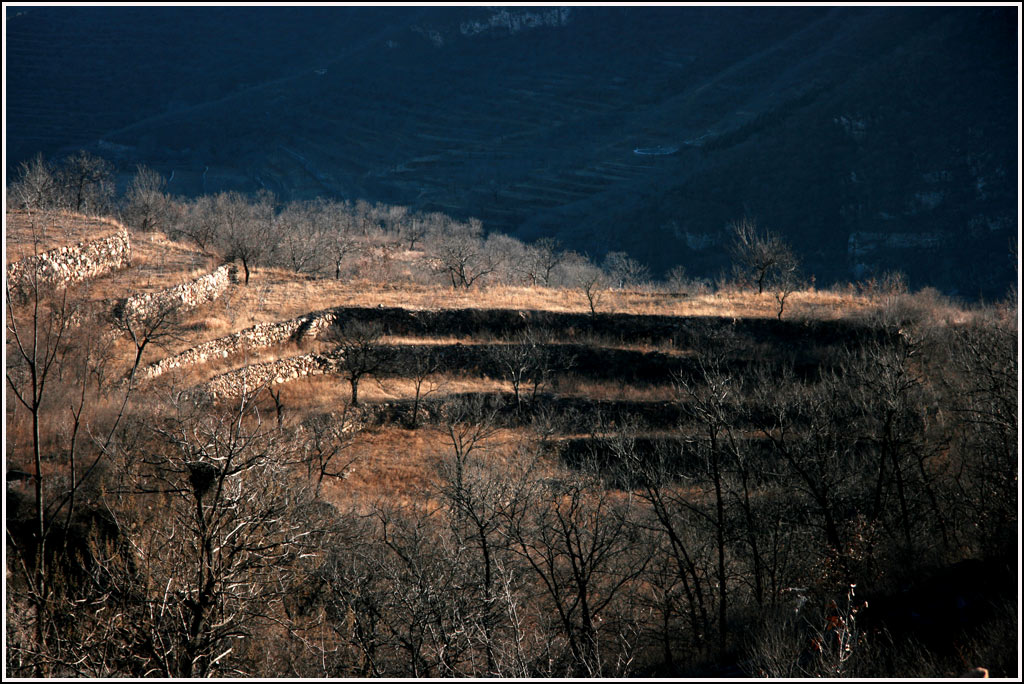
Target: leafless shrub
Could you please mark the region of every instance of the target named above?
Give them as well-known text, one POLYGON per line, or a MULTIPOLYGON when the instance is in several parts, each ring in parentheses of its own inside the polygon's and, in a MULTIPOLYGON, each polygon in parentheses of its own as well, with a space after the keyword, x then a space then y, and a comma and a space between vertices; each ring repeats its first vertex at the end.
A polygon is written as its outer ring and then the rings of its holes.
POLYGON ((731 225, 732 240, 730 251, 741 278, 756 284, 758 293, 763 293, 773 280, 781 277, 784 279, 786 273, 795 270, 796 258, 789 246, 776 234, 759 229, 753 220, 745 218, 731 225))

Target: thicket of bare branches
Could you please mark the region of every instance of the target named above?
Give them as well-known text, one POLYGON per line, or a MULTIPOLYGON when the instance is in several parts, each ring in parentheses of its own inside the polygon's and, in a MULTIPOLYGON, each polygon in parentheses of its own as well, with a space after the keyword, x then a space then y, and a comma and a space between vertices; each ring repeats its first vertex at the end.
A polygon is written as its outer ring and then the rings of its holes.
MULTIPOLYGON (((15 489, 7 530, 11 574, 8 586, 8 674, 62 676, 253 676, 285 672, 298 676, 613 676, 700 671, 717 663, 738 663, 745 673, 794 676, 954 673, 965 666, 942 650, 879 629, 903 585, 944 573, 1009 572, 1016 531, 1016 331, 1013 317, 997 309, 963 327, 904 322, 897 335, 852 346, 816 377, 800 376, 791 360, 777 359, 739 373, 732 360, 749 351, 740 337, 725 336, 697 346, 693 371, 674 379, 681 424, 652 448, 640 423, 618 422, 614 432, 564 416, 563 432, 592 434, 593 457, 552 466, 550 430, 502 429, 496 406, 473 398, 445 403, 433 432, 437 466, 430 488, 413 502, 381 500, 343 511, 324 502, 325 483, 344 488, 365 430, 355 406, 295 423, 267 420, 253 395, 217 408, 180 394, 156 397, 105 379, 101 345, 86 352, 66 343, 73 294, 10 307, 8 385, 17 402, 8 414, 9 458, 30 485, 15 489)), ((966 634, 960 653, 972 666, 1009 667, 985 639, 1004 639, 1012 623, 992 592, 973 609, 992 611, 986 636, 966 634)), ((529 334, 507 344, 510 380, 525 401, 551 370, 529 334)), ((353 369, 365 374, 379 350, 380 330, 338 329, 353 369)), ((139 353, 118 377, 128 377, 152 338, 174 331, 171 317, 140 329, 121 327, 139 353)), ((520 425, 530 425, 526 400, 520 425)))
MULTIPOLYGON (((332 413, 268 421, 264 389, 216 406, 169 386, 143 392, 133 378, 155 347, 184 333, 171 307, 142 316, 89 314, 87 286, 52 291, 35 284, 23 300, 7 299, 7 676, 607 677, 723 674, 807 676, 949 676, 979 665, 1013 677, 1017 622, 1012 593, 1018 534, 1017 304, 991 306, 964 322, 942 320, 939 297, 888 292, 889 303, 857 338, 813 366, 783 355, 757 361, 762 348, 732 332, 691 348, 686 372, 670 379, 677 423, 652 429, 631 418, 544 414, 536 401, 566 368, 532 329, 495 346, 493 361, 516 401, 515 430, 481 397, 447 400, 430 427, 419 420, 421 401, 441 383, 438 357, 425 352, 399 360, 384 343, 382 327, 342 323, 323 338, 333 345, 351 397, 332 413), (416 498, 336 499, 373 435, 359 407, 359 382, 392 373, 411 379, 416 397, 409 427, 429 434, 430 479, 416 498), (585 457, 570 459, 557 432, 587 442, 585 457), (919 614, 934 603, 947 614, 919 614)), ((531 245, 484 234, 480 224, 369 203, 290 203, 228 193, 183 203, 165 196, 160 178, 141 168, 124 214, 139 228, 164 229, 253 269, 275 265, 320 278, 393 273, 402 250, 423 251, 435 270, 412 275, 464 290, 491 282, 575 286, 596 318, 605 288, 643 284, 643 266, 617 253, 602 268, 548 240, 531 245)), ((39 159, 25 166, 13 195, 28 206, 70 205, 71 172, 59 174, 39 159)), ((747 276, 762 289, 777 286, 787 270, 753 250, 747 276)), ((98 206, 104 193, 82 172, 78 207, 98 206)))

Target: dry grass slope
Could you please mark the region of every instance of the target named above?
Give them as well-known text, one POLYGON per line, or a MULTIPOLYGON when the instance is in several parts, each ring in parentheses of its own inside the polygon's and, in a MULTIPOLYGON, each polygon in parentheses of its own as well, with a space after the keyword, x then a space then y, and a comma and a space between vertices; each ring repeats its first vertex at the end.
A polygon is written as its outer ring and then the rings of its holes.
POLYGON ((56 211, 8 211, 5 215, 5 237, 6 259, 8 264, 26 257, 60 247, 100 239, 114 234, 124 227, 114 219, 99 217, 92 217, 70 212, 56 211))
MULTIPOLYGON (((255 268, 249 286, 234 286, 218 300, 182 314, 173 333, 146 350, 143 366, 239 332, 257 324, 280 323, 314 312, 337 307, 394 308, 416 311, 504 309, 589 314, 589 305, 581 290, 497 285, 460 289, 409 282, 378 282, 371 280, 315 280, 278 268, 255 268)), ((163 290, 206 273, 220 264, 220 259, 158 233, 131 232, 133 267, 98 279, 81 287, 80 293, 98 307, 128 295, 163 290)), ((413 497, 427 477, 434 455, 445 446, 438 434, 385 425, 360 447, 363 465, 343 488, 350 495, 369 496, 384 493, 413 497)), ((603 314, 774 320, 777 305, 771 295, 737 291, 685 296, 653 289, 605 290, 598 311, 603 314)), ((6 229, 8 258, 22 258, 40 250, 102 237, 122 228, 116 221, 58 212, 41 213, 9 212, 6 229)), ((331 346, 321 340, 307 339, 298 344, 292 340, 262 349, 245 349, 240 353, 177 369, 153 381, 149 391, 158 393, 199 386, 222 374, 303 354, 328 351, 331 346)), ((544 389, 553 397, 596 401, 663 402, 673 397, 668 385, 588 378, 566 371, 544 389)), ((345 406, 349 389, 339 376, 298 377, 274 388, 286 419, 295 425, 308 415, 334 412, 345 406)), ((794 293, 787 303, 786 319, 828 321, 868 316, 879 307, 879 300, 849 291, 803 291, 794 293)), ((512 388, 506 379, 452 368, 430 374, 421 389, 435 401, 467 393, 511 396, 512 388)), ((360 395, 369 404, 411 400, 416 394, 415 384, 401 375, 365 378, 360 395)), ((450 335, 440 332, 427 336, 403 334, 383 337, 380 342, 400 348, 430 345, 476 345, 496 342, 493 334, 450 335)), ((679 359, 692 355, 692 350, 660 342, 590 340, 594 343, 637 353, 659 353, 679 359)), ((115 346, 123 364, 127 364, 135 349, 124 339, 115 346)), ((265 411, 273 412, 276 404, 266 395, 260 400, 265 411)), ((423 258, 421 253, 406 252, 403 259, 423 258)))

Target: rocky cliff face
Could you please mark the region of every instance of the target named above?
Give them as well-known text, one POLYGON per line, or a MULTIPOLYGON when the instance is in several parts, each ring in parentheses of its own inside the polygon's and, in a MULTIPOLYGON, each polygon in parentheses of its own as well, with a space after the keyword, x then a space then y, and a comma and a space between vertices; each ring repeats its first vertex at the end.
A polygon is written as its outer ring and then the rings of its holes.
POLYGON ((573 10, 568 7, 563 7, 540 11, 502 9, 492 14, 485 20, 472 19, 461 22, 459 26, 460 33, 465 36, 470 36, 496 30, 505 31, 511 34, 524 30, 545 26, 550 27, 565 27, 569 22, 573 10))
MULTIPOLYGON (((426 21, 414 25, 409 29, 418 37, 426 39, 435 48, 442 48, 456 40, 468 38, 495 38, 517 34, 521 32, 541 28, 556 28, 568 26, 572 15, 572 9, 567 7, 546 9, 514 9, 486 10, 486 14, 467 8, 457 15, 447 17, 436 14, 426 21), (456 23, 454 20, 467 13, 471 13, 475 16, 466 17, 456 23)), ((390 49, 400 45, 400 41, 391 40, 384 45, 390 49)))

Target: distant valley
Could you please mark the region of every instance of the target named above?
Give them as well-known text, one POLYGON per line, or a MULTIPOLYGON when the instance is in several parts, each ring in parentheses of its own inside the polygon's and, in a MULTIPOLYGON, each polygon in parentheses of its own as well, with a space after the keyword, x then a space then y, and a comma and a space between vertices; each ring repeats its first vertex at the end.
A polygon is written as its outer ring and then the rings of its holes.
POLYGON ((322 195, 385 202, 482 220, 485 228, 530 240, 549 235, 594 256, 624 249, 659 273, 681 263, 693 274, 713 278, 729 263, 723 244, 728 223, 747 216, 786 236, 819 284, 903 270, 913 288, 928 285, 968 299, 1002 297, 1016 277, 1017 166, 1015 15, 1012 8, 299 8, 30 8, 8 8, 7 156, 9 182, 19 163, 39 152, 51 158, 82 148, 116 162, 126 181, 141 162, 169 177, 168 191, 189 196, 226 190, 270 190, 283 200, 322 195), (636 154, 650 149, 675 150, 669 154, 636 154))

